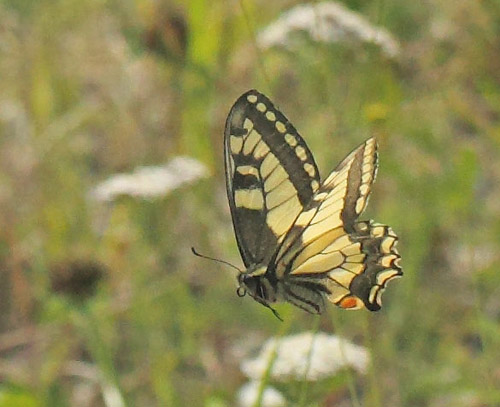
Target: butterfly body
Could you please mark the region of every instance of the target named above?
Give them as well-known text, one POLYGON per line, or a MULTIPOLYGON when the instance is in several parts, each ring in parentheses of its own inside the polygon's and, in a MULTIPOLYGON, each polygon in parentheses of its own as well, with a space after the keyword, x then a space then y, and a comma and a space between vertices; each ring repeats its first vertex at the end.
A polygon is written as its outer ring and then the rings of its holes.
POLYGON ((366 308, 375 311, 381 307, 381 295, 388 281, 402 275, 396 248, 397 237, 390 227, 357 219, 366 206, 371 186, 376 176, 378 155, 375 139, 369 139, 347 156, 325 180, 321 182, 318 169, 311 152, 294 127, 267 97, 252 89, 241 96, 232 107, 226 122, 224 148, 227 193, 237 242, 246 269, 238 277, 240 295, 247 293, 258 302, 268 307, 276 301, 287 301, 311 313, 321 313, 328 301, 346 309, 366 308))

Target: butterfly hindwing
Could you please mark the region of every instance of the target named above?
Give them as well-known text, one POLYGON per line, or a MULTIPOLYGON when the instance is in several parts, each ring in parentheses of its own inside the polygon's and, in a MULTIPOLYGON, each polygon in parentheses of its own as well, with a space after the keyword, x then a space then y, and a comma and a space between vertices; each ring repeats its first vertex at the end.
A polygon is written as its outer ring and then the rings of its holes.
POLYGON ((370 222, 355 222, 366 206, 372 183, 376 177, 377 165, 376 143, 374 139, 369 139, 349 155, 324 182, 309 204, 299 216, 282 243, 276 259, 276 274, 282 277, 285 286, 301 286, 304 290, 308 284, 313 292, 307 297, 308 291, 303 291, 302 302, 309 307, 313 306, 317 312, 322 312, 323 302, 313 300, 318 290, 322 290, 328 300, 344 308, 359 308, 365 306, 372 311, 380 308, 380 295, 389 279, 401 275, 401 270, 398 265, 399 254, 395 248, 397 238, 390 228, 370 222))
POLYGON ((279 240, 287 232, 297 216, 319 188, 319 173, 311 153, 302 138, 282 113, 277 110, 268 98, 253 89, 244 94, 235 102, 226 121, 224 149, 227 192, 238 246, 246 267, 270 261, 278 245, 279 240))

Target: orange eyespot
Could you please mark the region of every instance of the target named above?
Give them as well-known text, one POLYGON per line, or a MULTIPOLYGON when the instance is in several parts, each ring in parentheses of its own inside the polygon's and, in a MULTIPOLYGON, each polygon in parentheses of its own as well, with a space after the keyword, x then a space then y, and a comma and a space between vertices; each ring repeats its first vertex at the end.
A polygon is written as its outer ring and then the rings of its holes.
POLYGON ((356 297, 352 296, 348 296, 348 297, 343 298, 340 303, 339 306, 345 309, 354 309, 361 308, 362 304, 360 300, 356 297))

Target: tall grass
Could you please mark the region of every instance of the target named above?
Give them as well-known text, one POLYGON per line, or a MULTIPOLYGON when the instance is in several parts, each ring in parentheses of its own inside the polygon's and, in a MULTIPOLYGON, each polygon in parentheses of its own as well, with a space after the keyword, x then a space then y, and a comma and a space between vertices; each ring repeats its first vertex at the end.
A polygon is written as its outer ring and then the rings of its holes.
POLYGON ((7 0, 0 3, 0 302, 0 406, 231 406, 244 379, 238 368, 243 353, 283 329, 281 323, 256 302, 234 296, 235 282, 232 271, 191 256, 190 247, 240 265, 225 196, 222 150, 223 125, 231 104, 244 91, 255 86, 269 95, 296 126, 315 155, 323 177, 362 140, 375 135, 380 143, 380 169, 366 217, 392 226, 400 238, 404 278, 390 285, 384 296, 384 308, 377 314, 332 309, 319 320, 287 305, 279 305, 279 312, 291 321, 288 333, 306 331, 319 322, 320 330, 337 333, 370 349, 373 364, 366 378, 354 376, 349 394, 348 385, 300 384, 292 404, 324 406, 341 404, 375 406, 487 406, 500 404, 499 254, 500 244, 500 73, 500 7, 496 1, 437 3, 386 0, 345 2, 346 6, 386 29, 401 41, 401 54, 392 60, 371 44, 321 43, 306 39, 293 49, 256 49, 258 32, 297 2, 242 1, 238 2, 183 1, 7 0), (152 201, 123 197, 104 207, 89 200, 89 190, 112 174, 131 171, 139 165, 158 165, 182 153, 206 163, 211 177, 152 201), (95 290, 83 296, 81 286, 55 284, 61 278, 81 273, 90 264, 98 264, 101 270, 95 290))

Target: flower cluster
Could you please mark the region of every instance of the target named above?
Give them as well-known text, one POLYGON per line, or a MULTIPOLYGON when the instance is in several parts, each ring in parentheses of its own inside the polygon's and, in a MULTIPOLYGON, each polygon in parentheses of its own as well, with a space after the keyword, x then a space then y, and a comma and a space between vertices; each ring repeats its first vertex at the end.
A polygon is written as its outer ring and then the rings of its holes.
POLYGON ((293 35, 302 31, 314 41, 321 42, 351 42, 372 43, 378 46, 386 56, 393 58, 399 54, 399 42, 386 30, 371 24, 362 16, 349 10, 339 3, 328 1, 315 4, 301 4, 289 10, 278 19, 263 30, 258 37, 258 43, 264 49, 276 46, 280 47, 291 48, 295 45, 293 35))
POLYGON ((165 165, 161 166, 140 167, 131 174, 119 174, 115 175, 98 185, 91 191, 91 195, 95 200, 103 202, 109 202, 120 196, 126 195, 139 198, 150 199, 164 196, 183 185, 191 183, 207 175, 208 171, 204 165, 198 161, 192 158, 182 156, 178 156, 165 165))
POLYGON ((261 379, 270 362, 270 358, 275 354, 275 357, 270 374, 272 379, 280 381, 291 379, 301 380, 305 379, 312 381, 333 376, 341 369, 350 367, 360 373, 365 373, 369 360, 369 354, 365 348, 351 343, 337 336, 320 333, 314 334, 310 332, 303 333, 282 338, 271 338, 263 345, 258 356, 251 359, 245 359, 240 366, 243 373, 253 379, 261 379))
MULTIPOLYGON (((239 394, 239 404, 243 407, 250 406, 257 399, 261 381, 271 365, 269 372, 270 381, 283 382, 299 380, 316 381, 332 377, 345 368, 350 368, 361 374, 366 373, 369 362, 368 350, 363 347, 353 344, 338 336, 318 333, 305 332, 281 338, 271 338, 265 342, 256 357, 244 359, 240 366, 241 371, 252 380, 242 387, 239 394)), ((262 395, 262 406, 286 406, 283 396, 276 389, 266 386, 262 395)))

